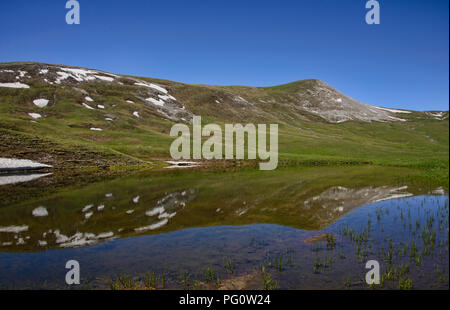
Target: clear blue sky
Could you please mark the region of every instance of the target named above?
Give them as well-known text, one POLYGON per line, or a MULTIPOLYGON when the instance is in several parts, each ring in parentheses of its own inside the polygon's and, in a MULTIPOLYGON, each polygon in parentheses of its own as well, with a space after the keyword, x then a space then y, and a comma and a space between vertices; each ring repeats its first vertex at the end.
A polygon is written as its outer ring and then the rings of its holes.
POLYGON ((120 0, 79 0, 81 7, 81 25, 69 25, 65 23, 65 0, 22 0, 18 1, 0 1, 0 62, 17 61, 36 61, 89 67, 119 73, 162 78, 189 83, 268 86, 309 78, 321 79, 354 98, 373 105, 421 110, 449 110, 449 0, 379 0, 381 7, 381 25, 366 25, 365 20, 365 0, 297 0, 293 1, 237 0, 169 0, 120 0))

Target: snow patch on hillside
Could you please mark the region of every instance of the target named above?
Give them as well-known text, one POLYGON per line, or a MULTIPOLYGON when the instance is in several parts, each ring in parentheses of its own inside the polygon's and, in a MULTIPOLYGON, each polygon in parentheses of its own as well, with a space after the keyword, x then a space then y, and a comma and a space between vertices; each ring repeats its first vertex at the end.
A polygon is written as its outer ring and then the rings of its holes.
POLYGON ((45 99, 37 99, 33 100, 34 105, 39 106, 37 107, 43 108, 47 106, 49 102, 49 100, 45 99))
POLYGON ((30 86, 19 82, 15 82, 13 83, 0 83, 0 87, 11 88, 21 88, 26 89, 30 88, 30 86))

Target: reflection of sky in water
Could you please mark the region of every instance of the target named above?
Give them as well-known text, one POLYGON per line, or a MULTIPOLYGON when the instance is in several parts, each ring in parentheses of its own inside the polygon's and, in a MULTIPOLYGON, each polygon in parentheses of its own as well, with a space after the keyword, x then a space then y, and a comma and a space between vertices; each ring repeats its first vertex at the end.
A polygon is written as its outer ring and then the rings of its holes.
MULTIPOLYGON (((108 285, 108 280, 116 275, 127 274, 142 274, 148 271, 167 272, 170 278, 177 279, 182 270, 187 270, 195 276, 200 276, 206 267, 210 265, 220 270, 226 258, 234 258, 237 273, 253 272, 261 264, 265 257, 277 255, 288 249, 295 249, 295 264, 284 274, 281 287, 298 288, 340 288, 344 277, 349 274, 363 277, 357 273, 364 273, 364 267, 353 258, 350 245, 344 243, 340 250, 345 252, 347 259, 336 262, 334 270, 315 276, 311 270, 313 262, 318 254, 311 251, 311 245, 305 244, 303 240, 318 233, 299 230, 285 226, 260 224, 243 226, 222 226, 202 228, 193 228, 162 234, 120 239, 86 247, 61 250, 50 250, 38 253, 14 254, 0 253, 0 284, 4 286, 13 281, 19 286, 25 286, 27 282, 42 283, 46 281, 51 284, 64 286, 65 262, 70 259, 78 260, 81 265, 82 278, 91 280, 94 285, 108 285)), ((357 231, 364 230, 370 217, 373 237, 381 244, 384 237, 407 242, 411 237, 408 225, 409 217, 414 227, 418 221, 424 226, 428 218, 439 210, 446 210, 448 217, 448 196, 419 196, 375 203, 355 210, 328 227, 324 230, 338 235, 342 227, 348 226, 357 231), (378 222, 376 214, 382 214, 378 222)), ((438 233, 438 241, 447 236, 448 230, 438 233)), ((448 266, 448 250, 444 260, 448 266)), ((329 254, 323 250, 322 255, 329 254)))

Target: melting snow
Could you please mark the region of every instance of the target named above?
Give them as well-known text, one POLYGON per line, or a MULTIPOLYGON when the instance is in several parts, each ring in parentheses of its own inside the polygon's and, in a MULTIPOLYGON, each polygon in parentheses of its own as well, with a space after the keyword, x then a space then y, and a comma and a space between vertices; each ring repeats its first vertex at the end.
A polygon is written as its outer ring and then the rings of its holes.
POLYGON ((151 225, 138 228, 135 229, 135 231, 140 232, 150 230, 154 230, 159 228, 167 224, 168 223, 168 219, 165 219, 161 221, 151 225))
POLYGON ((152 83, 146 84, 148 83, 138 82, 140 83, 135 83, 135 85, 140 86, 142 86, 152 88, 161 92, 165 94, 166 94, 169 92, 165 89, 164 88, 152 83))
POLYGON ((95 75, 95 77, 101 80, 109 82, 113 82, 114 80, 114 78, 110 77, 95 75))
POLYGON ((45 99, 35 99, 33 102, 35 105, 41 108, 43 108, 47 106, 49 102, 49 100, 45 99))
POLYGON ((104 131, 100 128, 90 128, 91 131, 104 131))
POLYGON ((83 107, 84 107, 88 109, 94 110, 95 109, 90 106, 84 103, 82 103, 83 107))
POLYGON ((137 204, 139 202, 140 198, 140 196, 137 196, 133 198, 133 203, 137 204))
POLYGON ((170 95, 158 95, 158 97, 165 101, 170 99, 176 101, 176 98, 170 95))
POLYGON ((94 101, 91 97, 87 96, 86 95, 85 100, 89 102, 93 102, 94 101))
POLYGON ((27 85, 22 83, 16 82, 14 83, 0 83, 0 87, 15 88, 25 88, 27 89, 31 87, 27 85))
POLYGON ((20 226, 14 226, 0 227, 0 232, 13 233, 18 233, 22 232, 27 231, 29 227, 27 225, 24 225, 20 226))
POLYGON ((86 206, 82 209, 82 212, 85 212, 92 208, 94 205, 91 204, 86 206))
POLYGON ((42 117, 42 115, 37 113, 28 113, 29 116, 35 119, 38 119, 42 117))
POLYGON ((18 183, 27 182, 41 178, 53 174, 51 173, 47 173, 46 174, 42 174, 22 175, 14 175, 0 176, 0 186, 3 185, 15 184, 18 183))
POLYGON ((48 216, 48 212, 46 208, 41 206, 37 208, 32 211, 32 215, 35 217, 43 217, 48 216))
POLYGON ((408 114, 412 112, 410 111, 400 110, 396 109, 392 109, 379 107, 375 107, 375 108, 383 110, 394 113, 408 113, 408 114))
POLYGON ((157 100, 153 98, 147 98, 146 101, 148 101, 158 106, 162 106, 160 107, 164 106, 165 102, 162 100, 157 100))
POLYGON ((100 109, 105 109, 105 106, 103 105, 98 105, 96 106, 100 109))
POLYGON ((50 168, 53 166, 49 165, 43 164, 29 160, 17 159, 0 158, 0 170, 5 169, 21 169, 42 168, 50 168))

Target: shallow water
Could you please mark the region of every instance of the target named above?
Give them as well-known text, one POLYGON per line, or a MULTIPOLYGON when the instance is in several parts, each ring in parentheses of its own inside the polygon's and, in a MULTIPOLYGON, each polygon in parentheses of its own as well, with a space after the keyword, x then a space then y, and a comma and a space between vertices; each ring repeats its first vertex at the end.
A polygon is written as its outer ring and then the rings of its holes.
POLYGON ((394 171, 395 175, 385 176, 377 167, 378 179, 371 168, 357 168, 300 168, 260 174, 253 171, 219 173, 215 172, 199 172, 145 173, 134 176, 67 190, 52 196, 17 204, 0 209, 0 285, 5 288, 65 288, 65 262, 74 259, 80 262, 83 284, 77 288, 109 288, 109 281, 123 275, 133 276, 136 281, 142 280, 146 272, 164 275, 164 288, 217 288, 232 278, 245 278, 244 288, 263 288, 262 265, 268 286, 284 289, 368 288, 364 281, 366 261, 375 259, 380 263, 383 288, 398 288, 411 283, 413 288, 448 288, 448 195, 430 195, 432 188, 409 183, 404 171, 394 171), (40 206, 49 212, 47 216, 37 217, 32 214, 40 206))

